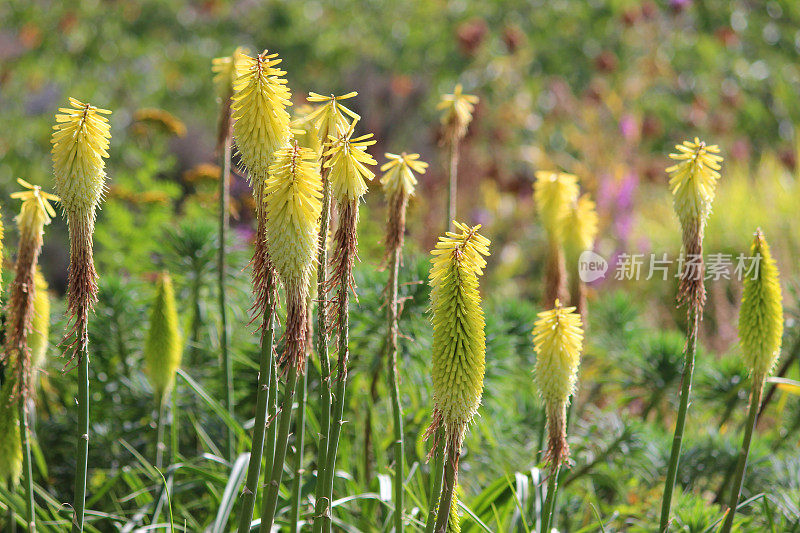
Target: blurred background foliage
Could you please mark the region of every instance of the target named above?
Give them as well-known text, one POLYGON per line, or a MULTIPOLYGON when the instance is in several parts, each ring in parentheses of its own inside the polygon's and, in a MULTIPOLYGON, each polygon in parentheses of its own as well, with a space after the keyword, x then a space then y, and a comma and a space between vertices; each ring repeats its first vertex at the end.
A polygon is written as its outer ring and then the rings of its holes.
MULTIPOLYGON (((411 204, 402 291, 407 297, 402 321, 403 395, 408 443, 410 503, 426 509, 426 445, 420 438, 429 421, 429 332, 426 252, 436 240, 445 202, 445 160, 438 147, 440 132, 435 103, 458 82, 482 99, 461 152, 459 218, 482 225, 493 247, 485 281, 488 359, 484 406, 468 437, 462 465, 463 500, 475 514, 465 518, 464 529, 524 531, 535 526, 541 486, 542 409, 529 372, 535 362, 529 334, 541 299, 545 244, 531 192, 534 170, 559 168, 576 174, 597 201, 602 224, 596 250, 609 260, 623 253, 679 254, 681 241, 663 171, 673 144, 695 135, 719 145, 726 160, 706 238, 707 253, 746 253, 755 226, 762 226, 782 269, 789 312, 784 354, 789 378, 798 376, 796 265, 800 236, 797 231, 800 67, 800 4, 792 0, 505 0, 474 2, 463 0, 195 1, 6 0, 0 4, 0 204, 7 229, 17 208, 8 198, 18 176, 50 189, 49 131, 56 111, 72 95, 113 111, 109 191, 98 220, 95 242, 102 296, 92 328, 94 401, 89 506, 109 515, 92 518, 101 532, 157 522, 164 513, 161 480, 147 463, 155 408, 141 368, 141 347, 154 273, 167 267, 175 276, 187 349, 183 365, 191 379, 217 399, 218 320, 213 282, 218 169, 213 153, 218 107, 211 82, 210 61, 240 45, 279 52, 298 106, 310 90, 326 94, 359 91, 352 107, 363 117, 359 130, 374 132, 378 142, 371 151, 381 163, 384 150, 418 152, 432 164, 411 204)), ((589 335, 571 437, 575 466, 564 476, 559 525, 569 531, 596 531, 598 518, 613 530, 648 531, 655 519, 680 379, 683 315, 673 304, 675 282, 608 279, 591 285, 589 335)), ((361 495, 336 510, 342 528, 355 531, 380 531, 388 517, 389 409, 383 375, 381 294, 386 274, 379 271, 384 214, 382 195, 374 185, 361 214, 360 300, 352 315, 353 378, 337 493, 361 495)), ((691 421, 676 507, 681 531, 704 531, 720 516, 727 478, 733 468, 746 397, 746 376, 737 356, 735 320, 741 287, 737 280, 711 282, 691 421)), ((170 469, 177 522, 196 532, 213 523, 232 469, 218 450, 225 422, 188 380, 178 378, 180 456, 170 469)), ((765 410, 744 495, 759 496, 738 520, 752 530, 798 531, 800 402, 780 390, 765 410)), ((52 520, 65 518, 57 503, 69 500, 73 469, 74 385, 52 350, 37 409, 38 474, 52 520)), ((231 186, 232 235, 229 273, 238 405, 237 430, 243 436, 255 402, 256 337, 246 325, 253 204, 244 176, 237 174, 231 186)), ((65 224, 58 218, 47 230, 41 264, 56 296, 65 288, 67 253, 65 224)), ((60 299, 54 309, 53 342, 62 330, 60 299)), ((317 435, 315 410, 309 409, 309 435, 317 435)), ((314 439, 307 439, 307 463, 314 457, 314 439)), ((311 368, 310 391, 320 377, 311 368)), ((9 249, 16 232, 7 231, 9 249)))

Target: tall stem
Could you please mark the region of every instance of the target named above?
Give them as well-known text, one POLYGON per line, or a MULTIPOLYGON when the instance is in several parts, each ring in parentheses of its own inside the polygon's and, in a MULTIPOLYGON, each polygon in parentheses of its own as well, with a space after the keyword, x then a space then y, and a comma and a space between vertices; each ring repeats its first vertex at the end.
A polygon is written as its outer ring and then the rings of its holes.
POLYGON ((295 453, 293 469, 294 477, 292 483, 292 491, 291 508, 289 520, 290 533, 297 533, 298 530, 299 512, 301 497, 300 491, 303 471, 303 460, 305 421, 305 411, 307 396, 307 372, 305 372, 299 382, 297 415, 295 428, 295 453))
POLYGON ((427 516, 425 532, 429 533, 433 532, 436 520, 437 508, 439 501, 442 488, 444 469, 443 453, 444 441, 444 433, 441 427, 437 431, 434 437, 435 447, 432 453, 432 459, 430 488, 428 516, 427 516))
MULTIPOLYGON (((345 399, 347 376, 347 367, 349 360, 349 273, 345 272, 342 278, 339 290, 339 307, 337 316, 339 316, 338 341, 337 385, 330 423, 330 432, 328 440, 328 450, 326 462, 325 487, 325 496, 330 504, 333 500, 333 489, 335 474, 335 465, 343 422, 343 414, 345 399)), ((331 530, 331 508, 328 513, 323 518, 323 530, 327 533, 331 530)))
POLYGON ((669 529, 671 505, 676 480, 689 401, 696 352, 697 338, 699 326, 700 311, 698 305, 693 303, 690 308, 690 317, 689 328, 682 379, 679 408, 669 462, 662 503, 660 526, 659 532, 664 533, 669 529))
POLYGON ((278 376, 276 359, 273 354, 271 365, 268 400, 268 413, 267 424, 266 447, 267 452, 266 463, 265 479, 269 479, 273 468, 276 444, 277 414, 277 386, 278 376))
MULTIPOLYGON (((229 191, 228 180, 230 173, 232 142, 229 129, 224 140, 224 148, 221 155, 221 171, 219 187, 219 221, 217 269, 218 273, 218 302, 221 327, 220 344, 223 366, 226 407, 229 414, 233 417, 234 403, 234 388, 232 370, 232 360, 229 353, 229 328, 227 316, 226 287, 226 237, 228 222, 228 215, 229 191)), ((228 426, 227 431, 226 452, 228 459, 232 459, 235 452, 235 443, 233 429, 228 426)))
POLYGON ((321 366, 320 391, 320 426, 319 443, 317 453, 317 469, 316 498, 313 533, 321 533, 324 515, 330 512, 329 507, 330 501, 326 499, 325 485, 324 480, 327 470, 328 442, 328 435, 330 427, 330 413, 332 400, 331 393, 331 373, 328 349, 327 290, 327 267, 328 261, 327 240, 330 218, 330 186, 328 178, 329 170, 323 168, 321 175, 323 186, 323 201, 321 217, 318 248, 317 295, 318 300, 317 307, 318 318, 316 332, 316 347, 321 366))
POLYGON ((176 387, 174 388, 171 394, 170 430, 170 451, 171 463, 173 464, 177 463, 179 451, 179 417, 178 402, 177 398, 178 396, 176 387))
POLYGON ((558 478, 560 469, 560 465, 556 465, 552 467, 544 506, 544 512, 542 518, 542 524, 541 529, 542 533, 549 533, 553 520, 556 497, 558 488, 558 478))
POLYGON ((283 474, 286 451, 288 446, 289 432, 291 425, 291 418, 295 392, 298 379, 296 365, 290 362, 288 377, 281 409, 280 424, 277 436, 275 453, 271 475, 266 490, 266 495, 263 499, 260 532, 268 533, 272 530, 277 506, 278 495, 283 474))
POLYGON ((36 531, 35 518, 35 505, 32 473, 30 443, 30 431, 28 414, 28 410, 25 405, 26 401, 22 394, 18 401, 19 407, 20 433, 23 458, 23 469, 25 497, 26 521, 28 525, 28 531, 32 533, 36 531))
POLYGON ((728 506, 728 513, 720 533, 729 533, 731 530, 743 483, 752 437, 756 423, 763 392, 764 382, 764 376, 754 376, 753 379, 747 422, 745 429, 745 433, 740 451, 728 506))
POLYGON ((448 445, 444 470, 444 478, 434 531, 436 533, 446 533, 457 480, 458 462, 460 451, 451 445, 448 445))
POLYGON ((457 175, 459 159, 458 141, 454 133, 448 143, 450 151, 449 170, 448 198, 447 211, 447 218, 445 222, 445 231, 450 231, 452 228, 452 223, 457 215, 457 175))
POLYGON ((157 428, 154 445, 155 453, 155 465, 158 470, 162 469, 163 465, 163 457, 165 446, 164 440, 166 407, 166 393, 160 395, 157 404, 158 415, 157 424, 157 428))
POLYGON ((388 283, 389 293, 388 320, 389 333, 388 346, 388 378, 391 396, 394 424, 394 460, 395 464, 394 495, 395 509, 394 513, 395 533, 403 532, 403 522, 404 506, 403 502, 404 458, 403 425, 403 417, 400 403, 399 380, 397 364, 398 342, 398 275, 401 250, 397 248, 391 257, 390 274, 388 283))
MULTIPOLYGON (((88 347, 83 340, 79 355, 79 368, 78 427, 78 441, 76 453, 77 459, 73 507, 74 513, 72 527, 72 533, 79 533, 83 531, 88 459, 89 435, 89 360, 88 347)), ((87 324, 84 320, 81 330, 78 335, 78 339, 86 339, 87 324)))
POLYGON ((199 343, 201 320, 201 314, 202 314, 200 302, 201 281, 199 277, 199 268, 193 268, 195 277, 191 284, 192 317, 190 327, 190 334, 188 344, 190 349, 189 358, 190 362, 194 364, 198 364, 199 343))
POLYGON ((272 276, 268 282, 267 295, 268 299, 265 311, 264 325, 262 331, 260 361, 258 377, 258 388, 254 432, 245 485, 243 493, 243 501, 239 524, 238 533, 249 533, 251 524, 262 460, 266 429, 270 383, 272 380, 274 328, 274 302, 272 298, 274 280, 272 276))

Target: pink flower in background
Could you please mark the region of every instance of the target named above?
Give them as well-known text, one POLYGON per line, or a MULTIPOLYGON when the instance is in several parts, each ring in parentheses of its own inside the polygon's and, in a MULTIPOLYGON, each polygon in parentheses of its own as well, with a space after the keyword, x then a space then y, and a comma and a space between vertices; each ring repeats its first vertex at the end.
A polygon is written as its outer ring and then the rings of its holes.
POLYGON ((630 114, 625 114, 620 118, 619 125, 619 130, 622 136, 625 140, 630 142, 638 140, 640 132, 639 129, 639 125, 635 117, 630 114))

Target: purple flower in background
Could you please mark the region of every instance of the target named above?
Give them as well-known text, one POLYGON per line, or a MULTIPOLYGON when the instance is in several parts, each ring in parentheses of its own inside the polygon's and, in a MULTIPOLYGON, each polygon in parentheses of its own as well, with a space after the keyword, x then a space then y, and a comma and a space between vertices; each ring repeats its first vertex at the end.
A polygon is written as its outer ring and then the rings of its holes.
POLYGON ((638 185, 639 180, 637 174, 630 172, 618 183, 617 198, 617 208, 623 210, 627 210, 631 208, 633 203, 633 196, 638 185))
POLYGON ((607 174, 600 177, 600 184, 597 195, 597 201, 598 209, 614 221, 612 226, 615 236, 620 243, 625 243, 629 237, 633 227, 633 212, 634 196, 639 183, 639 178, 637 174, 629 171, 621 180, 617 180, 607 174))

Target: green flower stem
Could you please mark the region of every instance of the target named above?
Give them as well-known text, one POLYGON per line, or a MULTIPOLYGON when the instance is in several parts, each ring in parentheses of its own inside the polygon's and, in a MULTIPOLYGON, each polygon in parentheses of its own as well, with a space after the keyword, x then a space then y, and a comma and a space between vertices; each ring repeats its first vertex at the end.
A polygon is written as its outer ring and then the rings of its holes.
POLYGON ((155 455, 155 465, 157 469, 161 470, 163 466, 163 458, 165 446, 164 440, 166 412, 166 392, 159 397, 157 401, 157 429, 155 435, 154 445, 155 455))
POLYGON ((28 531, 32 533, 36 531, 35 520, 35 505, 33 485, 30 444, 30 432, 28 411, 25 405, 24 397, 20 394, 19 405, 19 412, 21 444, 23 455, 23 469, 25 497, 26 521, 28 525, 28 531))
POLYGON ((394 422, 394 443, 393 441, 395 466, 394 493, 394 513, 395 533, 403 532, 403 517, 404 511, 403 496, 404 460, 403 423, 402 409, 400 404, 399 381, 397 364, 398 342, 398 276, 401 250, 397 248, 391 257, 390 274, 387 288, 389 289, 388 322, 388 365, 389 369, 388 376, 394 422))
POLYGON ((548 482, 547 494, 545 499, 544 510, 542 517, 542 521, 541 532, 550 532, 553 522, 555 504, 558 488, 558 478, 560 469, 560 465, 556 465, 551 471, 550 478, 548 482))
POLYGON ((764 387, 764 376, 754 376, 748 412, 747 423, 745 429, 745 433, 737 464, 734 480, 731 490, 730 499, 728 506, 728 512, 720 533, 729 533, 732 527, 735 513, 739 500, 745 472, 753 433, 756 425, 764 387))
POLYGON ((435 447, 432 453, 432 461, 431 472, 428 516, 427 517, 425 532, 432 533, 434 529, 438 505, 442 488, 444 469, 443 453, 444 437, 444 430, 440 427, 436 432, 434 437, 435 447))
POLYGON ((452 230, 452 224, 457 215, 457 177, 459 158, 459 144, 455 132, 448 143, 449 147, 449 178, 448 189, 447 212, 447 218, 445 222, 445 232, 452 230))
POLYGON ((190 333, 188 342, 189 348, 189 360, 193 363, 198 363, 199 345, 201 318, 202 313, 200 299, 201 283, 199 277, 195 277, 191 286, 192 317, 189 329, 190 333))
POLYGON ((294 364, 290 364, 280 415, 280 423, 278 431, 272 471, 266 489, 266 494, 262 502, 261 525, 259 530, 263 533, 269 533, 272 529, 277 507, 277 502, 284 469, 283 467, 288 446, 289 432, 291 425, 292 412, 296 387, 298 381, 297 368, 294 364))
POLYGON ((271 362, 268 402, 267 424, 266 441, 266 452, 264 476, 265 481, 271 479, 275 456, 277 429, 277 390, 278 374, 276 356, 272 355, 271 362))
POLYGON ((78 408, 78 441, 76 453, 77 459, 73 507, 74 513, 72 527, 72 533, 79 533, 83 531, 88 459, 89 435, 89 360, 88 347, 81 339, 86 339, 87 324, 84 322, 78 332, 78 338, 82 345, 79 354, 79 376, 78 383, 79 387, 78 408))
MULTIPOLYGON (((348 281, 349 277, 346 272, 342 278, 339 290, 340 297, 338 313, 339 321, 338 342, 337 386, 330 424, 330 432, 328 440, 328 450, 326 462, 325 485, 325 496, 330 505, 333 501, 333 489, 335 474, 335 464, 343 421, 347 376, 347 367, 349 360, 349 311, 348 307, 349 301, 349 286, 348 281)), ((331 533, 331 508, 328 513, 323 516, 323 529, 325 533, 331 533)))
POLYGON ((696 305, 692 304, 690 311, 690 322, 682 379, 679 408, 669 462, 662 503, 660 526, 659 532, 664 533, 669 529, 671 505, 676 480, 687 413, 696 354, 697 338, 699 326, 700 310, 696 305))
POLYGON ((174 464, 178 462, 179 446, 179 415, 177 395, 177 388, 174 388, 171 394, 171 411, 170 415, 171 420, 170 427, 170 451, 171 463, 174 464))
POLYGON ((457 480, 458 463, 460 451, 451 446, 447 446, 447 456, 444 469, 444 477, 440 500, 434 530, 435 533, 446 533, 457 480))
POLYGON ((324 480, 327 469, 328 436, 330 424, 330 412, 332 400, 331 393, 331 373, 328 348, 327 292, 326 294, 328 256, 327 249, 327 238, 330 219, 330 186, 328 178, 329 170, 325 168, 321 174, 323 186, 323 204, 320 225, 319 240, 317 282, 317 310, 318 316, 316 332, 316 348, 319 356, 321 368, 320 373, 320 428, 319 443, 317 453, 317 468, 316 499, 313 529, 314 533, 321 533, 323 522, 322 517, 331 511, 328 508, 330 502, 325 497, 325 485, 324 480))
POLYGON ((289 520, 290 533, 296 533, 299 529, 298 525, 301 496, 300 492, 303 470, 303 454, 305 439, 305 412, 307 397, 307 372, 303 374, 299 383, 298 396, 298 402, 295 435, 295 453, 293 469, 294 477, 292 483, 292 491, 291 508, 289 520))
MULTIPOLYGON (((220 339, 220 345, 223 367, 223 373, 226 407, 229 414, 233 417, 234 405, 234 390, 232 364, 232 360, 229 353, 229 327, 227 315, 226 289, 225 285, 226 271, 226 237, 228 222, 228 199, 229 195, 228 178, 230 174, 232 142, 229 128, 224 139, 224 148, 221 155, 221 173, 219 181, 219 209, 218 260, 217 264, 218 276, 218 302, 221 326, 220 339)), ((235 437, 232 428, 227 427, 226 456, 231 461, 235 452, 235 437)))
MULTIPOLYGON (((268 298, 262 332, 260 362, 258 378, 258 388, 254 432, 243 498, 242 510, 238 529, 238 533, 249 533, 252 519, 262 460, 266 429, 270 385, 272 381, 274 328, 274 303, 272 299, 274 279, 270 277, 267 290, 268 298)), ((269 453, 267 462, 271 464, 269 453)))

